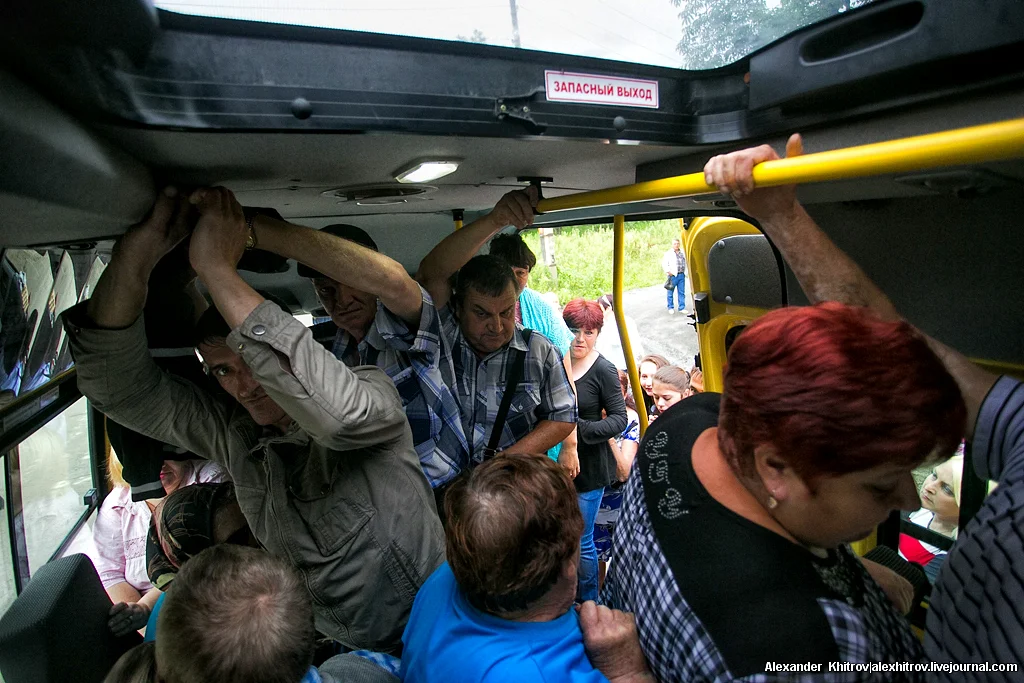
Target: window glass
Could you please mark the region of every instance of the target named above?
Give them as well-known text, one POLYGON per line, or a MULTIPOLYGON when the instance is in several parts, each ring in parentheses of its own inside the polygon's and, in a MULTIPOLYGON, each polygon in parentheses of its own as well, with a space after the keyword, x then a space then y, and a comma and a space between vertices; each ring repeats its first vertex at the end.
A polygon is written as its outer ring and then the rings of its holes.
POLYGON ((4 613, 16 597, 16 590, 14 574, 10 533, 7 521, 8 507, 9 502, 6 498, 6 469, 3 458, 0 458, 0 498, 3 502, 3 513, 0 517, 0 614, 4 613))
POLYGON ((632 0, 420 0, 365 0, 341 3, 336 0, 304 0, 300 3, 259 0, 156 0, 156 7, 187 14, 480 43, 694 70, 716 68, 735 61, 801 27, 866 4, 872 0, 632 0))
POLYGON ((29 572, 33 573, 48 560, 71 531, 86 509, 83 497, 93 486, 89 449, 88 416, 88 401, 83 397, 34 433, 18 446, 20 460, 24 526, 29 560, 29 572))
POLYGON ((104 267, 104 262, 91 250, 84 251, 8 249, 0 263, 0 305, 2 309, 0 320, 0 409, 18 396, 44 385, 48 380, 70 368, 73 364, 66 335, 58 319, 59 314, 78 301, 89 296, 104 267))

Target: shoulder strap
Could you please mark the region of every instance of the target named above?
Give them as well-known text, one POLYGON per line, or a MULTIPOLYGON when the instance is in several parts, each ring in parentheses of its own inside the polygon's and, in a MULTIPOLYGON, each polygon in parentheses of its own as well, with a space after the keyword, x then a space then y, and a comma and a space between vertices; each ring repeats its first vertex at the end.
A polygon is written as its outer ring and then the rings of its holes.
MULTIPOLYGON (((487 447, 485 451, 485 457, 491 457, 496 453, 511 404, 513 398, 524 371, 526 352, 516 349, 511 349, 512 357, 506 370, 505 383, 506 384, 501 403, 498 410, 487 447)), ((521 332, 528 349, 532 331, 524 328, 521 332)))

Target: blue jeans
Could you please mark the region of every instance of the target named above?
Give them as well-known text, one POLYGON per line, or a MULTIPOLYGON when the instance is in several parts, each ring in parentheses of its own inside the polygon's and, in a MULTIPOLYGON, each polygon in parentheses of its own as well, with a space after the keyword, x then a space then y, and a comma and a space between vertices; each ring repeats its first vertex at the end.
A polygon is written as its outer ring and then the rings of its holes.
POLYGON ((578 501, 584 522, 578 571, 578 596, 581 601, 598 600, 598 560, 596 548, 594 541, 594 526, 600 507, 604 491, 603 487, 598 489, 578 494, 578 501))
POLYGON ((676 307, 679 311, 685 310, 685 273, 672 276, 672 282, 675 288, 666 290, 667 296, 667 306, 668 310, 672 310, 674 306, 673 295, 678 292, 677 296, 678 304, 676 307))

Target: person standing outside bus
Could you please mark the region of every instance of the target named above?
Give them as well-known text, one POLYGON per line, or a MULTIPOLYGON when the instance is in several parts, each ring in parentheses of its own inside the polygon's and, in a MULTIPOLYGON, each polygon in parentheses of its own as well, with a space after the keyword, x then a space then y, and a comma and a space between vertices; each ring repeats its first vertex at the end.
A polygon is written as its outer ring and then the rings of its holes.
POLYGON ((686 296, 685 277, 685 256, 681 249, 681 240, 677 238, 672 241, 672 248, 664 253, 662 260, 662 268, 667 277, 665 288, 667 292, 667 306, 669 314, 674 314, 676 310, 683 313, 686 307, 685 300, 686 296), (677 303, 674 303, 674 294, 677 303))

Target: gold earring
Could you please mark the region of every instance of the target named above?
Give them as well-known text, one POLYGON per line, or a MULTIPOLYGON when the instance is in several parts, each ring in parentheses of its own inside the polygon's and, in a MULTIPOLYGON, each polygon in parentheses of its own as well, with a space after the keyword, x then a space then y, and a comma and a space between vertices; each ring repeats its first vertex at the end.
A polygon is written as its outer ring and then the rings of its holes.
POLYGON ((774 497, 770 495, 767 500, 767 507, 770 509, 774 509, 778 506, 778 501, 774 497))

